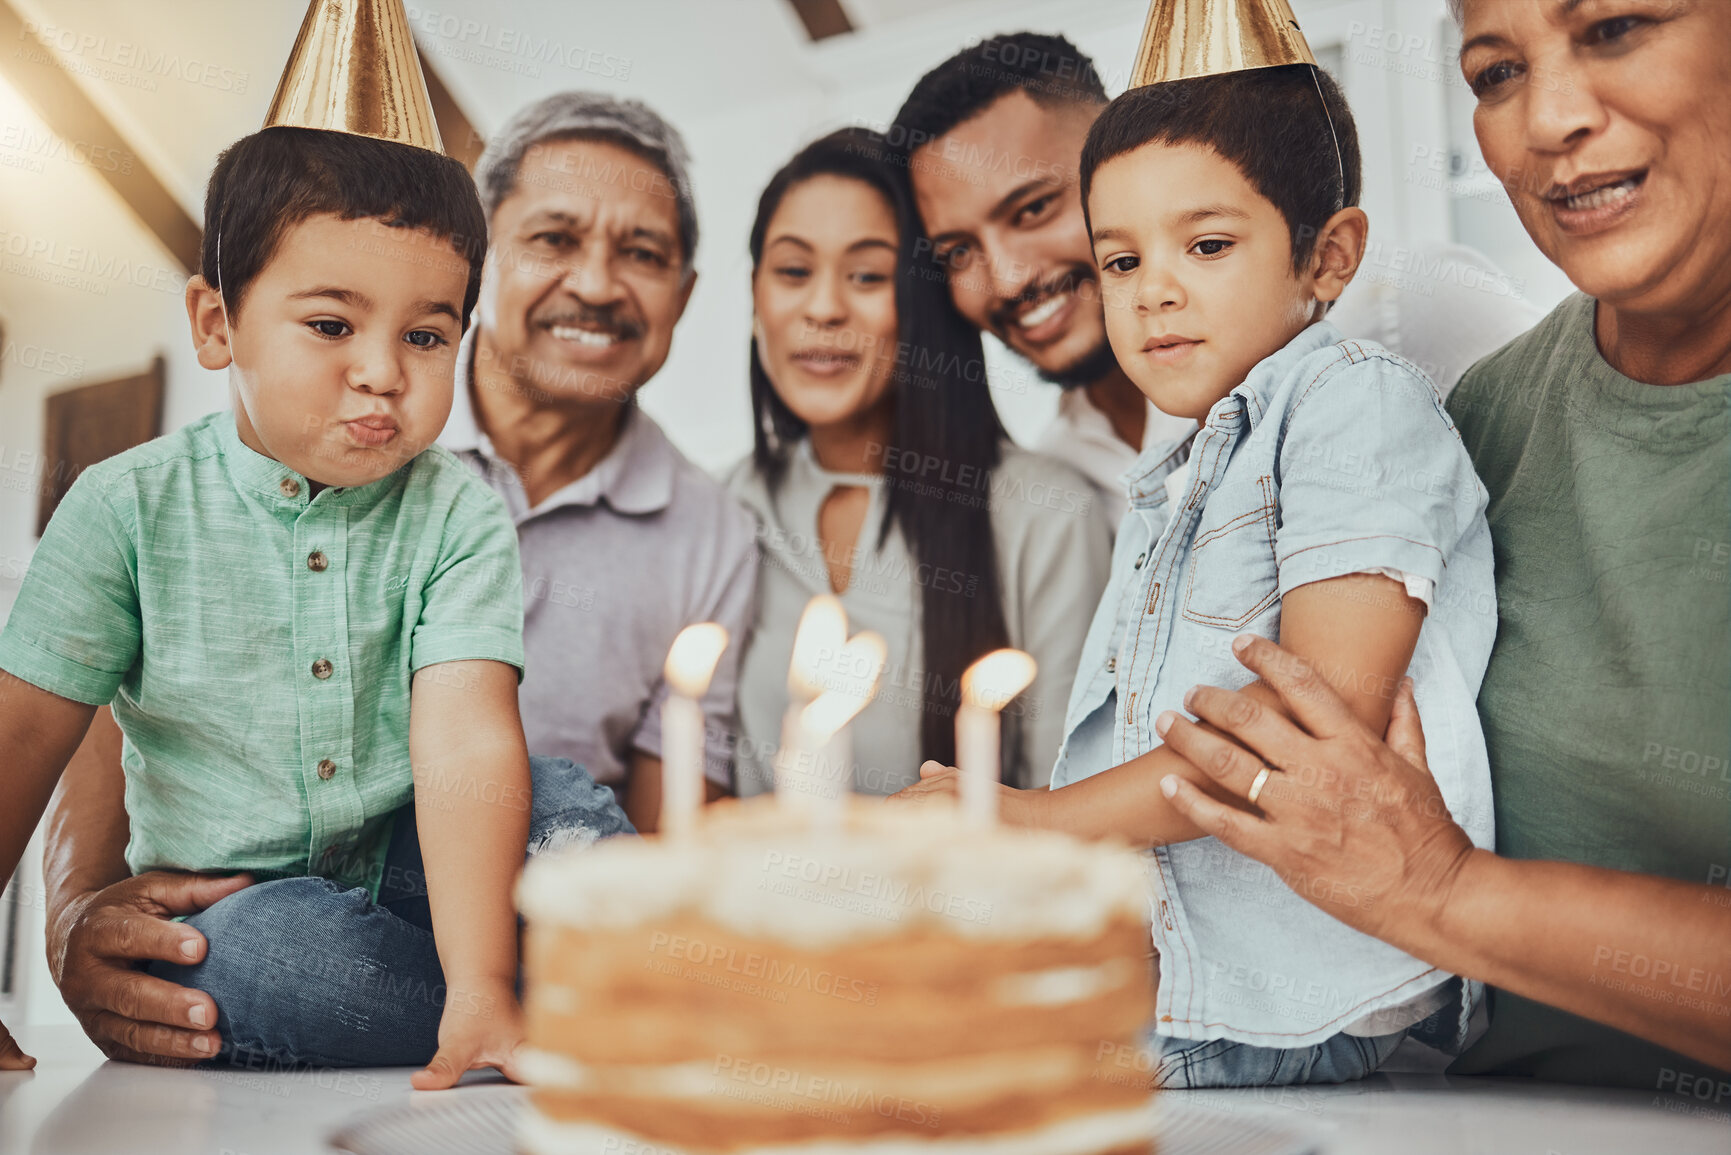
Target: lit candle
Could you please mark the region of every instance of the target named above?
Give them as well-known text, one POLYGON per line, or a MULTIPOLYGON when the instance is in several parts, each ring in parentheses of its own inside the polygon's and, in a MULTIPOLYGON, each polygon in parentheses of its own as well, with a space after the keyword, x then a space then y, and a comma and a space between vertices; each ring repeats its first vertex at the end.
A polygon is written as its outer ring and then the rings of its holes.
POLYGON ((687 626, 677 636, 664 663, 664 674, 671 691, 664 705, 662 715, 662 796, 658 828, 669 838, 686 837, 694 828, 703 798, 705 749, 704 718, 700 703, 728 641, 727 629, 714 622, 687 626))
POLYGON ((961 780, 961 806, 963 821, 971 827, 988 827, 996 822, 998 806, 997 788, 1001 776, 1000 753, 1000 711, 1030 684, 1036 673, 1036 664, 1030 655, 1014 649, 998 649, 979 659, 964 672, 961 682, 962 701, 956 717, 956 748, 961 780))
POLYGON ((800 719, 802 711, 826 690, 824 666, 835 658, 846 644, 847 616, 839 598, 830 594, 811 598, 803 612, 795 635, 788 676, 789 703, 784 716, 780 746, 774 763, 775 787, 778 803, 796 807, 803 805, 802 788, 808 785, 802 778, 810 768, 799 763, 807 746, 800 719))
POLYGON ((881 635, 866 630, 848 641, 837 654, 832 686, 802 710, 799 719, 800 746, 798 762, 809 767, 801 782, 809 791, 809 806, 818 824, 839 825, 846 808, 846 800, 851 791, 853 776, 849 724, 875 695, 877 682, 887 656, 887 647, 881 635))
POLYGON ((790 699, 801 708, 817 697, 827 688, 823 676, 825 663, 831 661, 844 645, 847 638, 847 616, 840 599, 832 595, 819 595, 809 600, 797 627, 789 669, 788 686, 790 699))

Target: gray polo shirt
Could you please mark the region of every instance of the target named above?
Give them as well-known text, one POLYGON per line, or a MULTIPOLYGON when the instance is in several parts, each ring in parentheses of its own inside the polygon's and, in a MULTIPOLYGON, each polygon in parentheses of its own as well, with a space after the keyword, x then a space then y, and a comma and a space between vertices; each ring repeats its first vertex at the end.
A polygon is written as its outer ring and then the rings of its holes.
POLYGON ((624 781, 633 749, 660 757, 664 659, 677 633, 688 624, 714 620, 727 628, 733 641, 723 655, 704 703, 708 777, 723 785, 730 780, 738 665, 750 621, 757 566, 754 520, 716 482, 682 455, 651 418, 632 405, 616 446, 593 470, 530 507, 516 469, 499 456, 473 415, 472 338, 462 350, 452 412, 439 440, 500 493, 516 525, 524 574, 525 676, 518 693, 529 752, 571 758, 604 784, 624 781))

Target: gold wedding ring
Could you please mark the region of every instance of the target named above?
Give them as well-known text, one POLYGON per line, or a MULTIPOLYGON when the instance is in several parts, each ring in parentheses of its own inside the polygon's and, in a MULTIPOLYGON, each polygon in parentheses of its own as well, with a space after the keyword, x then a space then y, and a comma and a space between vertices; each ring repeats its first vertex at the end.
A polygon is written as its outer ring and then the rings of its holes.
POLYGON ((1248 791, 1247 800, 1253 805, 1257 804, 1258 798, 1270 776, 1271 770, 1265 764, 1255 777, 1248 791))

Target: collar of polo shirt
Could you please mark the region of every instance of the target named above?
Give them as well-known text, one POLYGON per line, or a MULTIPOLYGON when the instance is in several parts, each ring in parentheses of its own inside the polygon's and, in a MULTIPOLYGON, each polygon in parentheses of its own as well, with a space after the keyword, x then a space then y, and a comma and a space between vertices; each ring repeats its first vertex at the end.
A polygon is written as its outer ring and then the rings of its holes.
MULTIPOLYGON (((675 450, 660 428, 631 401, 618 440, 608 455, 589 472, 544 499, 534 513, 568 505, 593 505, 603 500, 616 512, 634 516, 661 512, 670 504, 679 461, 675 450)), ((454 452, 476 454, 492 469, 514 470, 510 463, 500 457, 487 434, 479 426, 471 396, 475 339, 479 326, 472 326, 460 345, 452 410, 437 443, 454 452)))

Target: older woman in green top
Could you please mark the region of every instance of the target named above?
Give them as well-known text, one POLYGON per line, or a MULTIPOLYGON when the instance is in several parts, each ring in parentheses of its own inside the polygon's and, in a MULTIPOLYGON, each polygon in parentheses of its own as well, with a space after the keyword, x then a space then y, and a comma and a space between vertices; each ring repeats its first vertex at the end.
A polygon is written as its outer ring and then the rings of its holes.
POLYGON ((1668 1089, 1723 1085, 1731 1060, 1731 545, 1731 10, 1724 0, 1450 0, 1463 26, 1462 72, 1477 97, 1477 138, 1532 238, 1581 290, 1532 331, 1473 367, 1448 404, 1487 488, 1498 575, 1499 634, 1479 700, 1497 795, 1498 854, 1474 849, 1449 816, 1424 768, 1423 736, 1409 694, 1401 693, 1385 742, 1365 730, 1304 666, 1268 642, 1245 643, 1240 659, 1281 691, 1289 720, 1241 695, 1199 687, 1188 706, 1238 744, 1175 717, 1166 740, 1241 797, 1265 764, 1274 771, 1255 807, 1230 808, 1171 778, 1173 801, 1205 829, 1291 878, 1329 879, 1301 892, 1338 917, 1444 968, 1493 985, 1489 1029, 1450 1070, 1668 1089))

